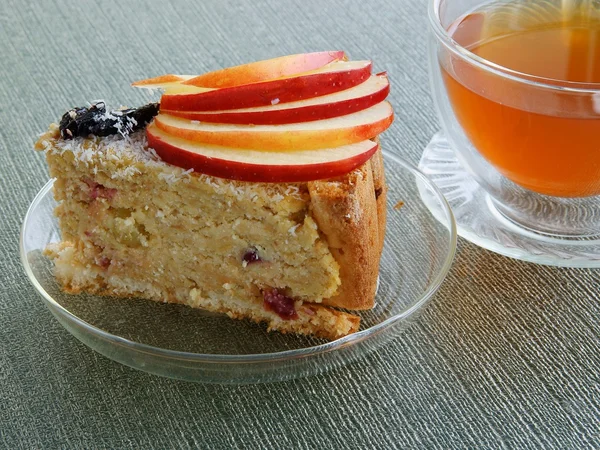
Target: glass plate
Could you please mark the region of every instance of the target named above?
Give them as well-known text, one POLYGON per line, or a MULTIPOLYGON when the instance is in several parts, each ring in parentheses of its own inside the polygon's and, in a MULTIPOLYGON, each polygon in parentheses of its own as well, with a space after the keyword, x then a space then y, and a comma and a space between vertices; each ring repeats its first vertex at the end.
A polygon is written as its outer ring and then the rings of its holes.
POLYGON ((158 303, 140 299, 120 299, 82 294, 70 295, 62 292, 52 274, 52 264, 42 253, 48 243, 59 241, 58 223, 52 213, 56 203, 52 195, 52 179, 43 187, 31 204, 23 223, 20 246, 22 260, 26 273, 50 310, 60 323, 79 340, 107 357, 131 367, 159 375, 199 382, 222 383, 250 383, 280 381, 319 373, 348 363, 379 347, 402 333, 419 314, 442 283, 451 265, 456 246, 456 228, 452 212, 440 191, 421 172, 389 153, 384 152, 388 189, 388 221, 375 308, 357 314, 362 318, 359 332, 332 342, 299 336, 267 332, 265 327, 246 321, 232 320, 225 316, 179 305, 158 303), (425 205, 421 195, 430 203, 437 203, 440 213, 436 219, 425 205))

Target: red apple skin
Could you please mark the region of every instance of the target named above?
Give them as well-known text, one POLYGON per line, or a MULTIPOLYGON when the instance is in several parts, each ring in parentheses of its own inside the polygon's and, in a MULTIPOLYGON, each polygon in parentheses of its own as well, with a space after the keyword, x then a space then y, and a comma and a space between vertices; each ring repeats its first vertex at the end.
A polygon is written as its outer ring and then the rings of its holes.
POLYGON ((171 145, 152 133, 152 127, 147 128, 148 146, 154 149, 164 162, 186 169, 192 169, 196 172, 212 176, 233 180, 251 182, 281 183, 304 182, 331 178, 344 175, 359 167, 371 158, 378 148, 378 144, 373 141, 373 148, 368 151, 347 159, 339 161, 315 164, 297 165, 267 165, 251 164, 208 157, 171 145))
POLYGON ((277 99, 279 103, 283 103, 302 100, 329 94, 350 88, 363 82, 371 75, 371 63, 355 69, 346 71, 326 72, 305 75, 231 87, 206 92, 183 94, 163 94, 161 101, 161 108, 166 110, 185 111, 209 111, 237 109, 271 105, 273 101, 277 99))
POLYGON ((200 75, 184 82, 183 84, 209 88, 225 88, 275 79, 318 69, 336 60, 342 60, 346 57, 344 51, 325 51, 285 56, 227 68, 200 75))
POLYGON ((313 121, 331 118, 354 113, 370 107, 384 100, 388 96, 390 89, 389 83, 385 88, 371 95, 339 102, 287 109, 252 112, 222 113, 175 111, 164 110, 161 106, 161 112, 178 117, 212 123, 268 125, 278 125, 313 121))
MULTIPOLYGON (((356 123, 328 129, 307 126, 307 129, 291 131, 286 125, 281 125, 281 130, 257 130, 254 126, 234 125, 228 125, 241 128, 234 131, 224 131, 218 130, 212 131, 183 128, 165 122, 169 118, 162 114, 156 116, 153 123, 157 128, 170 135, 190 141, 215 146, 281 151, 293 149, 302 150, 310 150, 347 145, 371 139, 387 129, 393 121, 393 110, 387 101, 386 115, 370 123, 356 123)), ((360 110, 357 114, 361 114, 360 110)))

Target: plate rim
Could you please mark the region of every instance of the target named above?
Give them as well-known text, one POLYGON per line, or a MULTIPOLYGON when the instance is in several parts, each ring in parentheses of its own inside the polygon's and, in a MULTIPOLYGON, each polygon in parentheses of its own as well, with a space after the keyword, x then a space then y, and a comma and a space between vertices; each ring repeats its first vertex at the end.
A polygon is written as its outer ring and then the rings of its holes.
MULTIPOLYGON (((110 333, 90 324, 72 313, 55 300, 39 283, 29 263, 24 246, 26 225, 33 211, 52 188, 55 178, 50 179, 38 192, 28 208, 21 225, 19 248, 22 265, 29 280, 46 302, 47 307, 52 307, 51 312, 59 314, 66 320, 73 322, 98 338, 141 353, 147 353, 156 357, 206 363, 250 363, 255 364, 285 360, 296 360, 327 353, 357 344, 383 331, 399 321, 407 319, 421 309, 438 290, 452 266, 457 247, 457 224, 449 204, 442 192, 433 181, 413 165, 396 156, 392 152, 381 149, 385 159, 390 159, 415 176, 419 183, 423 183, 436 194, 441 204, 449 234, 449 248, 441 268, 418 300, 405 310, 373 326, 333 341, 304 348, 286 350, 279 352, 230 355, 220 354, 196 353, 162 348, 138 342, 110 333)), ((441 223, 440 218, 432 214, 432 218, 441 223)), ((427 205, 423 203, 423 207, 427 210, 427 205)), ((71 335, 72 330, 67 329, 71 335)))

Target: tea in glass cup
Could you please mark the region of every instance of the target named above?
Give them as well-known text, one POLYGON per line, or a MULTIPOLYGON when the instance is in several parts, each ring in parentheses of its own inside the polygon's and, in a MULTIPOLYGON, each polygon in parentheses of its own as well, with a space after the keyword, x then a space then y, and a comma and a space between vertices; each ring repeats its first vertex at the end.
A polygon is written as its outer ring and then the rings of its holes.
POLYGON ((592 0, 511 0, 486 3, 474 0, 432 0, 430 20, 433 31, 430 46, 433 95, 445 134, 460 162, 486 192, 494 209, 524 233, 536 233, 544 238, 565 239, 600 239, 600 2, 592 0))
MULTIPOLYGON (((457 118, 470 141, 502 174, 519 185, 539 193, 553 196, 580 197, 600 194, 600 97, 590 96, 586 101, 578 96, 558 96, 554 93, 517 86, 507 87, 503 81, 460 65, 460 61, 454 61, 451 72, 443 68, 444 81, 457 118), (478 86, 482 93, 472 90, 474 85, 478 86)), ((549 8, 545 16, 528 6, 516 3, 493 7, 485 12, 470 13, 451 25, 449 33, 455 41, 475 55, 509 70, 544 79, 546 83, 570 82, 600 86, 600 16, 591 15, 585 7, 567 13, 549 8), (506 10, 512 6, 512 15, 506 10)))

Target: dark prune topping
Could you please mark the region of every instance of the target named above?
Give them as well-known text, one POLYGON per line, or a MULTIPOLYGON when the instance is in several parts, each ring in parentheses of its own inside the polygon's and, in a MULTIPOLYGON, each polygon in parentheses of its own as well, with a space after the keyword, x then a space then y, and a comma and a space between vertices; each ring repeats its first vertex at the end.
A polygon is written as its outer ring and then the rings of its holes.
POLYGON ((262 261, 258 253, 257 249, 253 248, 249 248, 244 254, 242 257, 242 261, 246 263, 247 264, 249 264, 262 261))
POLYGON ((119 134, 125 136, 136 130, 144 128, 159 112, 159 103, 152 103, 136 108, 120 110, 115 110, 107 112, 104 102, 97 102, 88 107, 79 107, 71 109, 62 116, 59 126, 61 137, 64 139, 72 139, 76 137, 86 137, 90 135, 94 135, 102 137, 119 134))
POLYGON ((263 291, 264 307, 267 310, 272 311, 279 315, 282 319, 286 320, 297 319, 298 317, 295 307, 295 303, 293 299, 282 294, 276 289, 268 289, 263 291))

